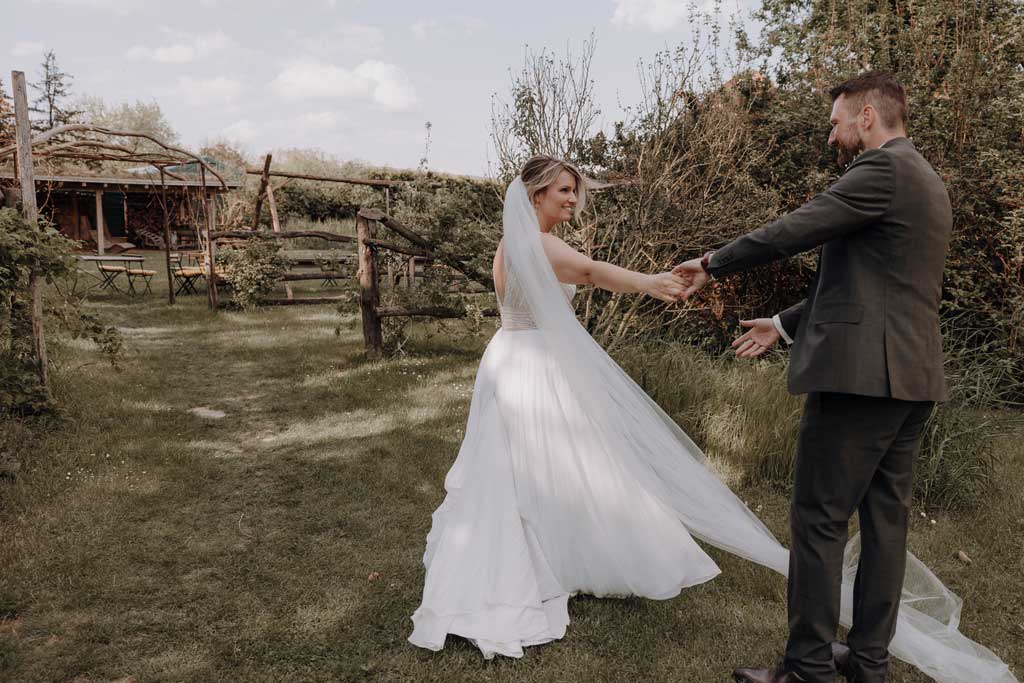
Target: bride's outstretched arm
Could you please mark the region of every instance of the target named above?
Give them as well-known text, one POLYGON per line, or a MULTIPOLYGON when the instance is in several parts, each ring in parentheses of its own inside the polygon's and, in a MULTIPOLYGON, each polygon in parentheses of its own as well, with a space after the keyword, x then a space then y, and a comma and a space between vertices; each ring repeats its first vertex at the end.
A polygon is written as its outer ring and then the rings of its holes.
POLYGON ((629 270, 609 263, 594 260, 580 253, 552 234, 542 234, 542 243, 548 258, 559 281, 570 284, 593 285, 609 291, 624 293, 644 293, 666 302, 676 302, 682 293, 684 286, 682 279, 670 272, 654 274, 647 274, 629 270))

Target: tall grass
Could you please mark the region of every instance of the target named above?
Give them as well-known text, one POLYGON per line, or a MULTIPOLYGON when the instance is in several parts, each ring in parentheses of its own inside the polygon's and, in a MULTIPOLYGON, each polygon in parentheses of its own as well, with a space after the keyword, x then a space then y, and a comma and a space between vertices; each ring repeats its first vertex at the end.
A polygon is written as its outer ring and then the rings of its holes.
MULTIPOLYGON (((99 291, 89 305, 126 334, 127 350, 119 372, 98 362, 90 343, 68 339, 55 355, 54 390, 64 407, 60 417, 0 422, 0 449, 22 462, 18 474, 0 478, 0 682, 127 681, 178 683, 296 681, 547 683, 555 681, 721 681, 735 665, 771 661, 786 640, 784 581, 771 571, 711 548, 723 575, 669 601, 574 599, 570 604, 572 623, 564 640, 528 650, 524 659, 484 662, 470 642, 452 637, 443 653, 426 653, 405 642, 423 586, 422 552, 432 513, 444 497, 443 480, 459 449, 483 343, 430 322, 418 322, 404 356, 370 364, 364 360, 361 325, 354 310, 340 316, 332 307, 275 307, 253 313, 209 312, 201 293, 167 307, 160 269, 153 293, 135 297, 99 291), (208 420, 189 411, 198 406, 224 411, 224 419, 208 420)), ((1018 566, 1024 503, 1024 431, 1000 442, 1010 455, 1000 464, 1001 490, 977 511, 911 519, 910 546, 947 584, 966 595, 963 632, 990 647, 1019 671, 1024 659, 1019 610, 1010 598, 1024 589, 1018 566), (955 558, 959 548, 975 559, 971 566, 955 558)), ((780 360, 753 363, 706 357, 687 347, 660 347, 628 353, 627 366, 720 462, 758 451, 767 459, 788 455, 800 401, 785 394, 780 360)), ((768 526, 786 543, 786 495, 766 485, 742 491, 768 526)), ((927 683, 925 675, 894 661, 891 683, 927 683)))
MULTIPOLYGON (((787 489, 791 482, 803 399, 789 395, 786 388, 786 364, 781 352, 758 361, 737 361, 730 355, 714 357, 679 342, 619 351, 618 361, 664 409, 676 419, 721 470, 735 473, 746 485, 766 484, 787 489)), ((996 487, 999 455, 998 442, 1019 420, 1012 411, 992 409, 956 399, 937 408, 927 424, 916 466, 915 502, 931 509, 965 509, 979 506, 996 487)), ((961 400, 957 383, 953 382, 954 395, 961 400)), ((985 385, 982 379, 970 384, 975 388, 985 385)))

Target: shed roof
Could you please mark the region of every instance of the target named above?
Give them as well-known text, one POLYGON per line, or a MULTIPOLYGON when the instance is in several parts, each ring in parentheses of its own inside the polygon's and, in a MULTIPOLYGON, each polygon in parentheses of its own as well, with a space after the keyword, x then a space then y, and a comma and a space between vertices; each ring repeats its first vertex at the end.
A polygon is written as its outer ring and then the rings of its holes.
MULTIPOLYGON (((146 191, 159 190, 161 186, 160 177, 129 177, 50 175, 36 174, 35 179, 36 183, 50 184, 55 189, 82 189, 124 191, 146 191)), ((205 187, 201 179, 178 180, 165 177, 164 183, 167 188, 200 189, 205 187)), ((207 178, 205 184, 207 190, 215 192, 226 191, 216 178, 207 178)), ((238 181, 226 180, 227 190, 242 188, 242 182, 238 181)), ((0 180, 15 180, 14 172, 9 171, 0 171, 0 180)))

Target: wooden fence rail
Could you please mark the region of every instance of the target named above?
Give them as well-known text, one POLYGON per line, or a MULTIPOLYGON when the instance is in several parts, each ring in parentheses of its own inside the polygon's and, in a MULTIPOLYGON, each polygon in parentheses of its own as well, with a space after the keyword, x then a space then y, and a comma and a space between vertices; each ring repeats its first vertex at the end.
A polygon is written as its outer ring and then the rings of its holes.
MULTIPOLYGON (((435 251, 434 245, 414 231, 380 210, 363 208, 358 212, 357 219, 358 260, 359 264, 358 276, 360 288, 359 302, 362 321, 366 354, 369 359, 380 359, 383 355, 383 340, 381 320, 390 317, 426 317, 446 319, 467 317, 464 310, 444 306, 411 308, 403 307, 380 307, 379 275, 376 265, 376 250, 384 249, 405 255, 443 262, 453 270, 491 289, 493 284, 490 274, 477 272, 466 265, 468 258, 440 258, 435 251), (376 224, 386 227, 412 243, 413 246, 377 239, 376 224)), ((498 310, 491 308, 482 312, 484 316, 492 317, 498 315, 498 310)))
MULTIPOLYGON (((377 265, 377 250, 386 250, 409 257, 407 263, 406 286, 414 286, 416 259, 441 262, 470 279, 492 290, 493 282, 489 273, 477 271, 469 265, 472 258, 438 254, 434 244, 389 214, 392 188, 400 187, 405 183, 394 181, 346 178, 276 171, 271 170, 272 157, 268 153, 261 168, 250 168, 245 172, 262 177, 254 211, 253 230, 223 230, 210 233, 210 244, 220 238, 248 239, 258 236, 273 239, 289 239, 303 237, 319 238, 329 242, 356 243, 356 276, 359 286, 357 301, 360 310, 366 355, 372 360, 383 357, 383 337, 381 319, 391 317, 414 317, 457 318, 466 316, 464 311, 447 307, 380 307, 380 275, 377 265), (283 231, 277 218, 272 177, 371 186, 383 190, 386 210, 362 208, 356 213, 356 237, 312 230, 298 231, 283 231), (258 230, 264 196, 269 204, 274 232, 258 230), (377 239, 378 226, 386 228, 404 241, 377 239)), ((268 305, 293 305, 309 303, 341 303, 352 301, 352 297, 318 297, 294 299, 288 286, 288 298, 263 301, 268 305)), ((287 282, 319 278, 336 279, 342 274, 335 272, 316 273, 287 273, 280 280, 287 282)), ((396 282, 389 263, 387 273, 391 286, 396 282)), ((484 310, 484 315, 498 315, 494 309, 484 310)))
POLYGON ((210 237, 214 239, 228 238, 245 239, 250 239, 255 237, 267 239, 290 239, 306 237, 322 239, 326 241, 351 243, 357 240, 351 236, 323 231, 310 230, 302 231, 288 231, 274 232, 254 230, 222 230, 211 233, 210 237))

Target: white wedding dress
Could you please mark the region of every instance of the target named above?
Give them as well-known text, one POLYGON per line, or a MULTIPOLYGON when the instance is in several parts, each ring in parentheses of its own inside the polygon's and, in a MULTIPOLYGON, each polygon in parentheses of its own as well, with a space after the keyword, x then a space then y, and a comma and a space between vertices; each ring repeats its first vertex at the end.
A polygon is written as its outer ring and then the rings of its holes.
MULTIPOLYGON (((424 562, 430 568, 422 607, 415 613, 412 643, 440 650, 448 632, 473 639, 484 655, 522 656, 522 647, 562 638, 568 623, 567 598, 578 591, 601 596, 636 595, 659 599, 676 596, 682 588, 712 579, 720 570, 691 537, 677 515, 619 465, 596 429, 530 316, 515 276, 510 273, 500 307, 503 324, 486 349, 477 375, 466 435, 457 459, 445 481, 448 497, 434 514, 424 562)), ((576 288, 563 284, 566 297, 571 298, 576 288)))
MULTIPOLYGON (((465 437, 456 460, 445 479, 446 497, 434 514, 423 560, 426 570, 422 602, 413 615, 412 644, 435 651, 443 648, 448 633, 471 639, 485 656, 522 656, 524 647, 563 638, 568 624, 567 600, 574 593, 668 599, 685 587, 712 579, 720 571, 692 536, 785 574, 789 553, 709 468, 701 451, 655 403, 615 364, 577 321, 570 303, 575 288, 558 283, 541 245, 539 225, 521 180, 516 178, 506 193, 504 215, 506 286, 501 308, 502 326, 489 343, 478 369, 465 437)), ((1006 665, 992 652, 962 635, 958 629, 961 602, 919 561, 910 554, 896 634, 889 650, 942 683, 1018 683, 1006 665)), ((841 620, 849 626, 853 580, 858 557, 857 537, 847 548, 841 620)))

